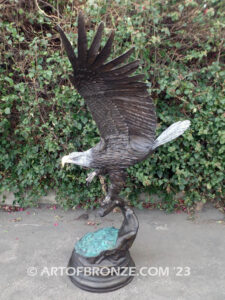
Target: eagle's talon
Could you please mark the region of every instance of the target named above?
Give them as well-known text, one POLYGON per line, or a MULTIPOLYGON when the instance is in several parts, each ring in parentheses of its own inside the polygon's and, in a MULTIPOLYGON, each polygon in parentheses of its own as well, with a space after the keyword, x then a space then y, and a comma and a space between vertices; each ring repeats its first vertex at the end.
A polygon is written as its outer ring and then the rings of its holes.
POLYGON ((110 195, 106 195, 101 204, 102 205, 106 205, 112 202, 112 199, 110 195))
POLYGON ((94 171, 90 173, 89 173, 87 178, 86 179, 86 184, 88 185, 92 182, 94 178, 97 174, 97 173, 98 172, 94 171))
POLYGON ((110 200, 108 203, 105 203, 101 202, 101 206, 97 211, 97 216, 103 217, 110 213, 117 205, 116 206, 116 202, 110 200))

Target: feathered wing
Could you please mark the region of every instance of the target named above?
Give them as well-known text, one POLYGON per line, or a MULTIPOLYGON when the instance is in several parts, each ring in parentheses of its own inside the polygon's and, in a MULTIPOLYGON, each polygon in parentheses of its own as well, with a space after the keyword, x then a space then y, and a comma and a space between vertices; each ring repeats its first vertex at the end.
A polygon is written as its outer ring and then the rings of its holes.
POLYGON ((62 41, 74 71, 74 75, 71 80, 78 91, 84 99, 98 127, 101 136, 104 140, 121 136, 128 141, 132 139, 143 140, 148 141, 149 146, 153 144, 155 137, 156 117, 153 103, 148 93, 146 84, 142 82, 144 75, 129 76, 138 68, 139 62, 137 60, 122 66, 118 66, 122 63, 130 56, 134 49, 133 48, 111 61, 106 63, 106 61, 110 54, 114 36, 114 32, 111 33, 104 47, 99 51, 104 26, 101 22, 95 36, 89 49, 87 49, 87 42, 85 26, 83 15, 80 13, 78 19, 78 56, 77 58, 70 43, 61 28, 57 26, 61 36, 62 41))

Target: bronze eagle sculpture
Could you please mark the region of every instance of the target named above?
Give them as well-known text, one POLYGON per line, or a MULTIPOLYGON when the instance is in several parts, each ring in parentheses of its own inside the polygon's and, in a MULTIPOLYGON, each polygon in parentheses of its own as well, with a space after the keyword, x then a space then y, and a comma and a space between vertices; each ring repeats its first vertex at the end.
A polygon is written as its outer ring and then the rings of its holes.
POLYGON ((91 182, 95 175, 104 175, 109 174, 110 184, 105 198, 102 203, 103 207, 108 206, 116 201, 123 201, 119 197, 119 193, 125 184, 126 168, 131 166, 147 158, 159 146, 173 140, 182 134, 191 125, 189 120, 176 122, 168 128, 157 138, 155 137, 156 123, 156 116, 154 104, 147 90, 147 85, 143 81, 144 75, 129 76, 136 71, 139 66, 138 60, 126 64, 120 65, 134 52, 133 48, 116 58, 108 62, 105 62, 110 55, 114 36, 114 31, 112 31, 105 45, 101 49, 101 42, 104 26, 101 21, 90 47, 87 46, 87 41, 84 17, 82 13, 79 13, 78 20, 78 52, 77 56, 61 27, 57 25, 57 29, 60 34, 61 39, 73 69, 73 76, 70 76, 70 80, 78 92, 84 99, 100 132, 101 140, 95 147, 83 152, 74 152, 67 155, 62 158, 62 165, 69 163, 78 165, 94 169, 87 178, 87 182, 91 182))

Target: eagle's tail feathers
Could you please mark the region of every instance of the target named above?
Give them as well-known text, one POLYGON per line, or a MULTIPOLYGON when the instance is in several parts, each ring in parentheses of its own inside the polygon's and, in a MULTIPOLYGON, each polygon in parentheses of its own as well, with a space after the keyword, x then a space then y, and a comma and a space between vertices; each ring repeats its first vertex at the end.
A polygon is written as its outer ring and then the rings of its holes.
POLYGON ((162 133, 155 141, 152 148, 153 150, 162 145, 175 139, 184 133, 189 127, 191 123, 189 120, 184 120, 186 121, 180 121, 173 124, 164 131, 162 133))

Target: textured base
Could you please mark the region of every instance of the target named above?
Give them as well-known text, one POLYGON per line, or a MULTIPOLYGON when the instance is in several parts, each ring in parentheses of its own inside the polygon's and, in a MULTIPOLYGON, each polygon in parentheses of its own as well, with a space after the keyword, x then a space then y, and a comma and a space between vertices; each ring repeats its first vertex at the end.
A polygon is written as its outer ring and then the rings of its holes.
POLYGON ((87 261, 85 261, 85 258, 78 254, 73 250, 68 266, 68 270, 69 276, 71 280, 75 285, 84 290, 91 292, 101 293, 105 292, 109 292, 120 288, 128 284, 132 280, 134 276, 130 275, 132 270, 132 274, 134 274, 134 270, 135 265, 128 251, 125 252, 123 258, 118 258, 118 261, 115 261, 115 257, 110 265, 109 260, 105 261, 101 261, 101 263, 97 264, 91 264, 87 261), (84 270, 88 270, 86 269, 93 270, 88 275, 83 272, 74 272, 74 270, 84 270), (112 270, 117 270, 116 274, 112 270), (117 274, 119 270, 121 273, 117 274), (103 270, 104 272, 106 275, 103 274, 103 270))
POLYGON ((119 230, 114 227, 105 227, 94 232, 90 232, 84 235, 80 240, 76 242, 75 247, 75 251, 82 256, 87 257, 95 257, 99 255, 104 251, 112 249, 116 247, 116 244, 118 236, 118 232, 119 230))

